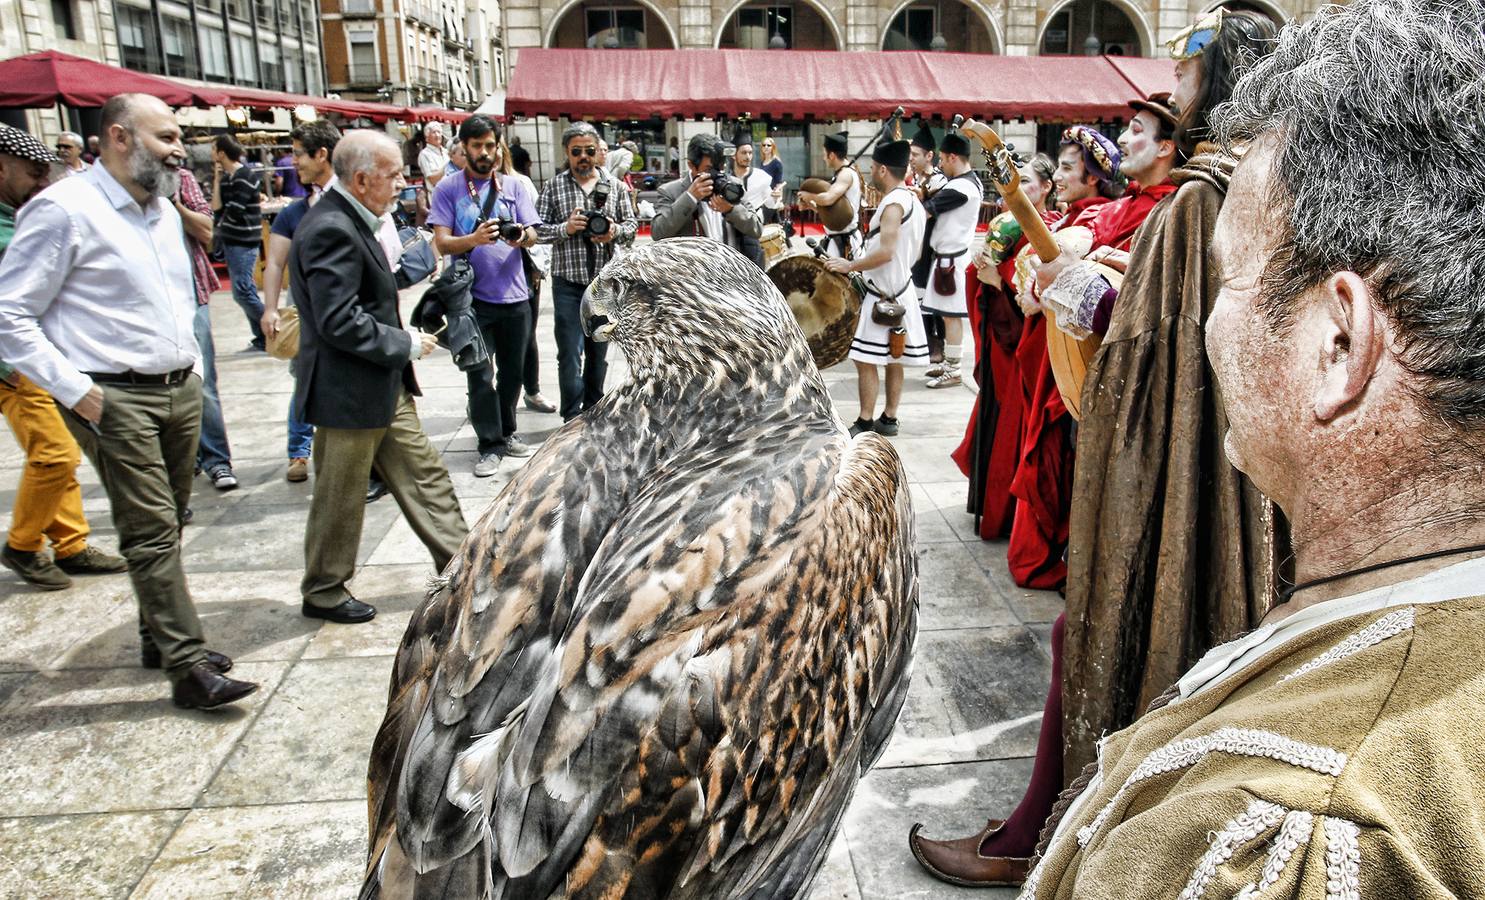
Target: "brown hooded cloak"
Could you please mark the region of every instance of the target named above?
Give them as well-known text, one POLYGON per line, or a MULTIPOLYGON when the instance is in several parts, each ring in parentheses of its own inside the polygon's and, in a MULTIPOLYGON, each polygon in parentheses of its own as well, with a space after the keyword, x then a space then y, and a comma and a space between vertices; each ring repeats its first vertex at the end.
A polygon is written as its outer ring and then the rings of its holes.
POLYGON ((1253 628, 1272 603, 1278 563, 1288 555, 1276 551, 1276 510, 1228 461, 1223 450, 1227 424, 1205 353, 1203 326, 1220 289, 1206 256, 1234 162, 1201 153, 1172 175, 1180 189, 1155 209, 1135 236, 1129 268, 1102 345, 1090 366, 1082 394, 1083 416, 1078 436, 1069 543, 1066 637, 1063 678, 1066 773, 1073 777, 1094 759, 1097 739, 1126 726, 1211 647, 1253 628))

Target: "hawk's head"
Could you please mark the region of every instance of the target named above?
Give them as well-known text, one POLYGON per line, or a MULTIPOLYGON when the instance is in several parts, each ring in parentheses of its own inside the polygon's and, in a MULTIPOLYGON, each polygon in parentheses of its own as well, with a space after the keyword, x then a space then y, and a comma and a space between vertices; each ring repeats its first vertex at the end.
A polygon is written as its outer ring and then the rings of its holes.
POLYGON ((584 296, 582 315, 585 330, 594 340, 619 342, 636 377, 688 380, 696 376, 751 377, 762 373, 765 381, 797 376, 811 360, 805 338, 784 298, 758 267, 741 254, 718 242, 700 238, 662 240, 636 248, 605 265, 584 296))

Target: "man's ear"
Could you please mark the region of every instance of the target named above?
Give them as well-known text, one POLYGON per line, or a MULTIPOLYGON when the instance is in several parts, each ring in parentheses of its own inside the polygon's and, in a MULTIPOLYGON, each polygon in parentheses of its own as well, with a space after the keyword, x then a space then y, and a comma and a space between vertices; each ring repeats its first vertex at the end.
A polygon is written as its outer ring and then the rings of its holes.
POLYGON ((1177 154, 1177 147, 1176 142, 1172 139, 1160 141, 1160 147, 1157 154, 1161 158, 1174 158, 1177 154))
POLYGON ((1332 421, 1356 405, 1362 398, 1386 357, 1387 335, 1384 315, 1377 305, 1374 293, 1362 277, 1352 272, 1340 272, 1328 278, 1319 289, 1324 293, 1319 299, 1321 339, 1318 357, 1320 375, 1314 400, 1314 415, 1322 422, 1332 421))

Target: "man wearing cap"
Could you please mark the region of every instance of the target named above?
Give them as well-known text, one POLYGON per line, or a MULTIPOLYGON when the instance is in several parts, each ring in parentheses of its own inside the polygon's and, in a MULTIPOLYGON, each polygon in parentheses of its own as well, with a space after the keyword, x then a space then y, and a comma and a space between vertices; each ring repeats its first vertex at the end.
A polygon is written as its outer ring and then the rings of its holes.
POLYGON ((166 669, 177 706, 207 709, 240 700, 258 685, 225 677, 232 660, 207 650, 200 622, 182 570, 180 531, 190 495, 202 413, 202 380, 193 370, 201 356, 193 333, 197 306, 181 217, 172 202, 186 155, 173 111, 155 97, 124 93, 109 100, 101 110, 102 163, 51 188, 20 211, 15 238, 0 265, 0 355, 54 397, 73 436, 92 461, 106 490, 140 611, 143 666, 166 669))
POLYGON ((920 312, 910 270, 918 255, 926 222, 923 209, 915 193, 904 185, 910 161, 910 143, 901 140, 881 143, 873 152, 872 185, 882 196, 868 228, 861 253, 852 259, 832 258, 825 263, 832 272, 861 275, 867 290, 848 357, 854 361, 858 376, 859 415, 850 430, 852 435, 870 431, 889 436, 898 434, 897 412, 903 385, 905 365, 923 366, 927 363, 928 351, 920 312), (886 368, 886 397, 881 417, 874 415, 879 381, 878 365, 886 368))
MULTIPOLYGON (((128 566, 122 558, 105 553, 88 543, 89 527, 84 514, 76 469, 82 457, 76 442, 68 432, 50 395, 14 369, 0 362, 0 409, 26 455, 12 512, 12 523, 7 543, 0 551, 0 561, 28 582, 47 591, 70 587, 71 576, 123 572, 128 566), (48 539, 53 547, 53 558, 48 558, 42 551, 48 539)), ((0 124, 0 260, 14 235, 16 211, 48 185, 51 165, 58 158, 27 133, 0 124)))
POLYGON ((941 169, 945 180, 943 186, 923 202, 928 220, 925 241, 927 251, 915 269, 924 271, 923 313, 940 317, 943 322, 943 365, 941 373, 927 382, 928 388, 941 388, 959 385, 964 321, 968 314, 965 297, 966 256, 974 242, 983 195, 983 186, 971 168, 969 141, 957 131, 949 131, 939 145, 941 169))
POLYGON ((858 173, 848 162, 848 133, 843 131, 824 136, 823 157, 826 165, 833 173, 829 188, 822 192, 798 191, 798 202, 816 209, 833 205, 838 202, 845 203, 852 213, 849 227, 840 231, 826 231, 826 251, 830 257, 852 259, 860 252, 863 243, 859 222, 862 194, 861 181, 858 173))
POLYGON ((697 134, 688 141, 686 160, 689 171, 687 175, 659 187, 651 224, 652 236, 656 241, 679 236, 705 237, 725 244, 751 258, 748 246, 757 244, 762 232, 761 212, 744 199, 734 205, 713 191, 712 166, 722 143, 715 135, 697 134))

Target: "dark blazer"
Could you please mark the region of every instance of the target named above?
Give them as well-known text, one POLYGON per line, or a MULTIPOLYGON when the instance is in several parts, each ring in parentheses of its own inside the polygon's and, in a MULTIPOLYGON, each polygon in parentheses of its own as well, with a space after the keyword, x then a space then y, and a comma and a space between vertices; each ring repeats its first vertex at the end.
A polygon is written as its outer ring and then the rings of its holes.
POLYGON ((336 428, 384 428, 391 423, 401 387, 416 397, 420 394, 411 365, 412 337, 402 328, 396 283, 382 247, 347 199, 331 189, 305 216, 294 235, 289 258, 293 295, 301 320, 295 397, 303 419, 312 425, 336 428))
MULTIPOLYGON (((695 215, 698 205, 687 192, 692 180, 688 175, 659 186, 654 203, 655 211, 651 221, 652 239, 659 240, 680 236, 705 236, 695 215)), ((760 241, 763 226, 761 212, 744 202, 736 205, 724 217, 724 243, 751 259, 762 269, 764 257, 760 241)))

